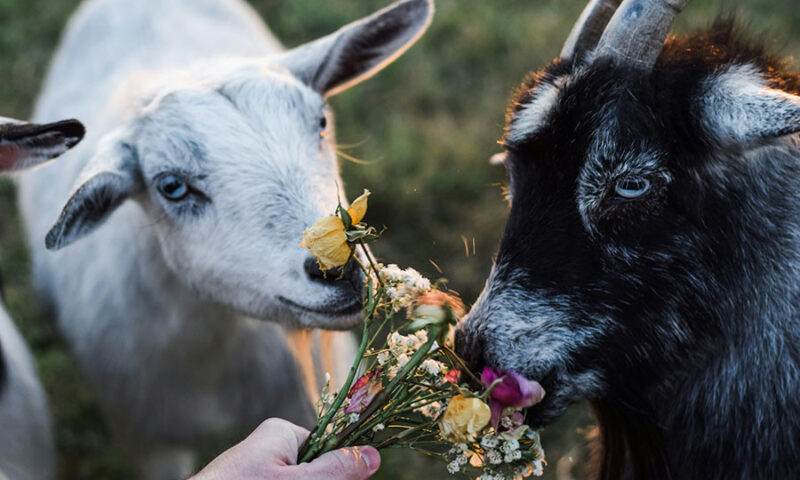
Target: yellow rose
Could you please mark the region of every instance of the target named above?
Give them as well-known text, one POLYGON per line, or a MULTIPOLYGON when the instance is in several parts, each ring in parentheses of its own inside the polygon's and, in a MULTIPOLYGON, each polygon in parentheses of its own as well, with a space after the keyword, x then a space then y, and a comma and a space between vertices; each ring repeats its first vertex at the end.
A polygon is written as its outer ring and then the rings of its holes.
POLYGON ((361 196, 354 200, 351 205, 347 210, 350 217, 353 225, 358 224, 364 217, 366 213, 367 209, 367 199, 371 193, 369 190, 365 189, 361 196))
POLYGON ((453 443, 463 443, 471 441, 475 433, 480 432, 489 422, 491 418, 491 410, 487 404, 478 398, 472 397, 469 398, 462 395, 458 395, 452 398, 440 422, 440 432, 445 439, 453 443))
POLYGON ((340 218, 335 216, 328 216, 322 218, 303 233, 303 241, 301 245, 309 250, 313 257, 318 261, 319 265, 322 270, 329 270, 344 265, 348 260, 351 254, 351 247, 347 242, 347 238, 345 234, 344 225, 340 218))
MULTIPOLYGON (((300 247, 307 248, 318 263, 321 269, 325 271, 345 265, 351 256, 352 248, 347 242, 344 223, 339 216, 328 216, 322 218, 309 228, 303 232, 303 240, 300 247)), ((362 195, 357 198, 347 210, 353 225, 361 222, 367 212, 367 199, 371 192, 365 189, 362 195)))

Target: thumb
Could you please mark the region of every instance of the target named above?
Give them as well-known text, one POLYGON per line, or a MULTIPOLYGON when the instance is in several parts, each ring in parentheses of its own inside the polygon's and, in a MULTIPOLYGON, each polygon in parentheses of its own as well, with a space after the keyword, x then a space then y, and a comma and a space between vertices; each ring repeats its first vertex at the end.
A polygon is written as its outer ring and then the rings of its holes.
POLYGON ((302 464, 297 466, 298 473, 302 474, 301 478, 323 478, 331 480, 364 480, 370 477, 378 470, 381 461, 379 452, 374 447, 354 447, 340 449, 326 453, 310 463, 302 464))

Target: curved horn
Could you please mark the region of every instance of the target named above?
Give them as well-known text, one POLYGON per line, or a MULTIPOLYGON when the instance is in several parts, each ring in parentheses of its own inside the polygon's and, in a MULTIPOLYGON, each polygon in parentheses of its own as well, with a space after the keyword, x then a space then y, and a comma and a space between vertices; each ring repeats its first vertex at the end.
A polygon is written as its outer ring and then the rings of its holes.
POLYGON ((605 56, 621 59, 625 63, 634 65, 644 69, 652 69, 662 49, 667 35, 677 14, 688 4, 689 0, 625 0, 615 13, 600 40, 597 50, 597 58, 605 56))
POLYGON ((622 0, 591 0, 587 5, 576 23, 572 29, 561 51, 560 58, 564 60, 568 60, 575 59, 580 60, 587 51, 594 49, 601 37, 606 27, 622 0))

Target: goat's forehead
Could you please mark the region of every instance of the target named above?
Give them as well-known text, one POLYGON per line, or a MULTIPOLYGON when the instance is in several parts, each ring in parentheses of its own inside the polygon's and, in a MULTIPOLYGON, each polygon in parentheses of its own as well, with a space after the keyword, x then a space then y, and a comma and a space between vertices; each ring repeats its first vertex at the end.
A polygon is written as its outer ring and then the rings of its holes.
POLYGON ((196 84, 190 84, 174 89, 158 98, 151 110, 159 110, 161 117, 184 117, 202 125, 202 120, 214 114, 225 116, 212 119, 220 122, 243 115, 248 121, 262 123, 273 119, 285 121, 300 117, 310 117, 317 118, 326 105, 324 99, 318 94, 292 76, 281 71, 265 70, 256 75, 242 75, 196 84))
POLYGON ((573 158, 579 166, 583 161, 603 164, 606 168, 618 162, 650 163, 662 157, 653 152, 659 148, 663 118, 656 119, 653 106, 653 93, 647 83, 628 78, 621 71, 619 80, 615 82, 613 70, 597 72, 589 67, 555 76, 545 73, 536 74, 526 89, 521 90, 513 104, 507 122, 505 145, 513 151, 533 151, 557 156, 547 163, 563 165, 563 157, 573 158))
POLYGON ((603 127, 608 118, 615 119, 621 128, 633 126, 633 130, 641 130, 636 124, 652 116, 655 91, 651 82, 643 81, 639 74, 615 68, 606 64, 582 66, 567 70, 558 62, 531 76, 517 93, 511 104, 506 129, 506 143, 511 146, 523 144, 541 133, 550 132, 556 127, 559 138, 567 135, 570 140, 591 136, 596 129, 603 127))
POLYGON ((208 157, 208 153, 242 150, 266 155, 271 151, 318 147, 320 120, 327 108, 323 98, 293 78, 280 74, 272 75, 268 73, 258 76, 245 76, 219 83, 204 83, 171 90, 155 100, 138 121, 139 142, 146 153, 159 154, 181 161, 181 157, 192 155, 198 161, 208 157))

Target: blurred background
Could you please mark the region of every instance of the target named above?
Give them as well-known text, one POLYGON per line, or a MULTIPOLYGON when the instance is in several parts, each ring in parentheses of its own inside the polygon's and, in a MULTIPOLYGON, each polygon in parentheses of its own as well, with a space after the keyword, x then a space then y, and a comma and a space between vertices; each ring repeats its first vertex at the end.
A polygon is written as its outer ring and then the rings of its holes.
MULTIPOLYGON (((330 100, 337 117, 338 142, 345 153, 365 163, 342 160, 343 176, 351 199, 365 187, 372 190, 368 222, 390 228, 373 250, 387 262, 413 267, 432 278, 446 277, 469 305, 482 288, 509 209, 502 196, 503 170, 488 165, 488 158, 498 151, 508 96, 528 72, 539 68, 555 57, 586 0, 437 0, 438 13, 428 34, 399 61, 373 79, 330 100)), ((39 310, 30 285, 27 250, 18 225, 13 182, 0 179, 0 268, 7 307, 33 348, 56 421, 60 479, 134 479, 133 469, 123 454, 116 449, 87 388, 45 313, 39 310)), ((80 0, 0 0, 0 115, 27 119, 63 26, 80 0)), ((800 52, 800 11, 792 0, 695 0, 675 23, 678 33, 705 27, 721 12, 736 11, 755 39, 765 42, 777 55, 789 57, 800 52)), ((388 4, 390 0, 249 0, 287 47, 312 40, 388 4)), ((586 405, 576 405, 558 422, 542 433, 549 464, 544 478, 564 480, 584 478, 587 436, 592 432, 592 419, 586 405)), ((378 479, 452 478, 439 463, 408 451, 386 453, 378 479)))

